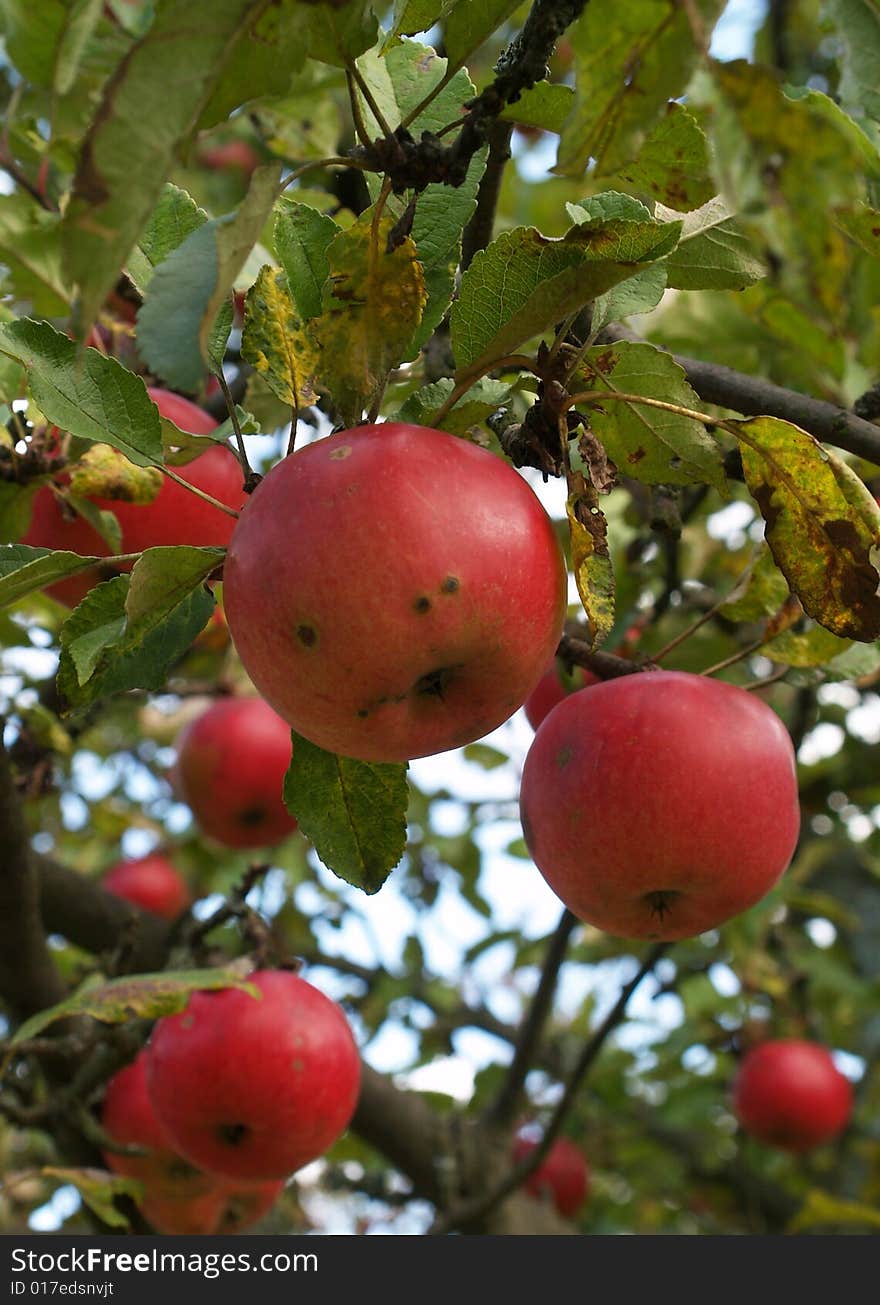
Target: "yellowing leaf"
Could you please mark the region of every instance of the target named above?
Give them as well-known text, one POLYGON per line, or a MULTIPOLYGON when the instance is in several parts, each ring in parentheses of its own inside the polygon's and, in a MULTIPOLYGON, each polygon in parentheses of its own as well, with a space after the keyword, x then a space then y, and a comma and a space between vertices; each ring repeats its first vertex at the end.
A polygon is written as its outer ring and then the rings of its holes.
POLYGON ((94 444, 87 449, 70 473, 70 486, 73 493, 83 497, 97 497, 139 504, 150 503, 157 497, 164 478, 160 470, 154 467, 137 467, 121 453, 106 444, 94 444))
POLYGON ((858 1203, 844 1200, 818 1189, 813 1189, 808 1194, 803 1206, 789 1222, 786 1229, 787 1233, 797 1233, 811 1230, 818 1226, 839 1227, 843 1225, 854 1225, 880 1229, 880 1209, 858 1203))
POLYGON ((242 341, 242 356, 255 367, 277 397, 294 409, 313 403, 318 398, 313 385, 318 363, 314 349, 298 316, 286 284, 286 274, 265 265, 247 295, 242 341))
POLYGON ((321 353, 321 385, 331 396, 342 420, 351 423, 357 421, 405 350, 421 318, 426 300, 423 274, 412 239, 407 237, 389 252, 387 243, 394 221, 385 215, 376 221, 374 209, 366 211, 352 227, 336 236, 328 249, 331 277, 324 295, 324 312, 309 324, 309 332, 321 353))
POLYGON ((570 531, 571 553, 571 565, 583 607, 589 621, 591 646, 596 647, 606 639, 614 624, 614 574, 607 541, 607 521, 595 502, 595 492, 587 484, 581 472, 572 477, 576 487, 569 497, 566 506, 570 531))
POLYGON ((808 615, 838 637, 870 642, 880 637, 880 509, 865 485, 842 460, 801 429, 777 418, 762 417, 726 424, 741 442, 745 480, 766 521, 766 540, 779 567, 808 615))

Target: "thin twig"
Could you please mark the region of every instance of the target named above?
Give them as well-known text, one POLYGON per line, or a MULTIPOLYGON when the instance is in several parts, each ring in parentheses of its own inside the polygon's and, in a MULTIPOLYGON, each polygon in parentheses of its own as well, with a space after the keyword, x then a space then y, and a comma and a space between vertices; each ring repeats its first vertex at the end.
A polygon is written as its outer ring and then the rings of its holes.
POLYGON ((241 464, 244 477, 244 489, 245 493, 251 493, 260 479, 250 465, 234 401, 226 377, 220 367, 215 374, 224 397, 237 444, 239 460, 241 464))

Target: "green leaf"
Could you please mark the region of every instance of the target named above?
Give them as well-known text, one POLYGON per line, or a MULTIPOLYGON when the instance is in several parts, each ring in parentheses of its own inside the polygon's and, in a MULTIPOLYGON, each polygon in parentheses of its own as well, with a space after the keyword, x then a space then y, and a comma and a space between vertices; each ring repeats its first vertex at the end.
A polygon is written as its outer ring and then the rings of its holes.
POLYGON ((159 200, 138 242, 139 261, 131 260, 128 269, 142 291, 146 290, 155 268, 177 249, 190 234, 204 225, 208 218, 207 214, 184 189, 170 183, 166 183, 159 200))
POLYGON ((483 769, 489 771, 495 770, 509 761, 508 755, 495 748, 480 742, 466 745, 463 750, 463 756, 465 760, 478 765, 483 769))
POLYGON ((21 192, 0 196, 0 260, 9 270, 9 284, 16 298, 29 303, 35 313, 50 316, 66 316, 69 311, 70 296, 61 265, 60 219, 57 214, 45 212, 27 195, 21 192))
POLYGON ((694 117, 683 105, 673 101, 667 105, 665 113, 650 132, 636 158, 620 170, 618 179, 672 209, 681 212, 698 209, 713 197, 715 189, 711 176, 711 164, 706 136, 694 117))
POLYGON ((336 236, 329 248, 331 282, 325 292, 323 313, 309 323, 309 330, 321 357, 320 387, 331 394, 342 421, 355 423, 409 343, 420 320, 425 301, 424 283, 413 240, 407 237, 389 252, 386 244, 394 222, 386 214, 375 224, 373 210, 367 210, 352 227, 336 236))
POLYGON ((186 1005, 192 992, 239 988, 259 1000, 262 994, 246 977, 251 968, 250 962, 244 959, 221 968, 184 971, 170 971, 104 980, 99 976, 92 976, 71 996, 55 1006, 42 1010, 19 1026, 11 1040, 13 1046, 28 1041, 59 1020, 75 1016, 86 1016, 107 1024, 122 1024, 134 1019, 154 1020, 181 1011, 186 1005))
POLYGON ((597 297, 593 303, 591 329, 596 332, 609 323, 622 321, 631 316, 650 311, 659 304, 667 287, 667 272, 665 262, 661 260, 622 282, 606 293, 597 297))
POLYGON ((98 561, 107 562, 107 558, 87 557, 60 550, 54 551, 17 544, 0 546, 0 607, 5 607, 30 593, 56 581, 88 570, 98 561))
POLYGON ((761 654, 778 663, 799 667, 821 666, 846 652, 852 645, 851 641, 841 639, 818 624, 807 630, 787 630, 761 647, 761 654))
POLYGON ((613 567, 608 544, 606 518, 594 501, 596 493, 587 487, 582 473, 574 473, 575 487, 569 495, 566 506, 570 535, 571 567, 589 626, 589 645, 593 649, 605 641, 614 625, 614 603, 615 587, 613 567))
POLYGON ((840 99, 845 107, 850 106, 875 119, 880 119, 880 10, 874 0, 825 0, 825 11, 834 24, 844 49, 843 72, 838 89, 840 99))
POLYGON ((649 344, 623 342, 610 346, 597 346, 588 350, 577 372, 578 384, 590 391, 599 391, 599 397, 590 401, 590 425, 621 473, 650 484, 708 483, 723 491, 726 484, 720 448, 701 423, 693 418, 629 400, 602 401, 601 392, 636 395, 671 403, 699 412, 700 401, 686 380, 683 370, 669 354, 649 344))
POLYGON ((880 210, 873 208, 866 204, 862 203, 847 207, 839 207, 833 210, 831 215, 836 225, 841 229, 864 250, 874 258, 880 260, 880 210))
POLYGON ((726 425, 740 440, 746 484, 764 516, 766 540, 779 567, 808 616, 841 638, 871 642, 880 636, 880 508, 869 491, 846 463, 800 428, 776 418, 762 417, 726 425))
POLYGON ((68 16, 67 5, 61 0, 42 0, 38 5, 25 0, 0 0, 0 13, 6 53, 18 72, 31 83, 48 88, 53 84, 57 51, 68 16))
POLYGON ((12 482, 0 481, 0 544, 13 543, 26 534, 31 518, 33 500, 42 482, 30 482, 26 487, 12 482))
POLYGON ((785 1230, 788 1234, 812 1231, 819 1227, 835 1228, 853 1226, 880 1229, 880 1211, 875 1207, 839 1198, 821 1189, 810 1189, 799 1211, 789 1221, 785 1230))
POLYGON ((275 219, 274 240, 277 256, 287 276, 290 293, 302 321, 307 322, 321 313, 323 306, 323 292, 330 276, 329 247, 341 229, 332 218, 307 205, 287 200, 279 206, 275 219))
POLYGON ((846 113, 837 102, 828 95, 814 88, 785 86, 784 91, 785 100, 804 104, 814 117, 819 117, 827 121, 838 135, 846 140, 854 155, 859 158, 864 168, 869 174, 876 175, 880 170, 880 151, 875 143, 866 133, 862 126, 846 113))
POLYGON ((79 329, 84 332, 92 322, 154 208, 173 163, 177 145, 189 136, 217 82, 222 78, 226 59, 236 39, 245 31, 253 15, 252 0, 191 0, 185 5, 163 4, 149 30, 132 48, 114 76, 109 79, 80 154, 73 191, 61 225, 67 274, 79 286, 79 329))
POLYGON ((400 860, 406 846, 407 764, 381 764, 369 763, 328 753, 294 732, 292 758, 284 783, 284 802, 326 866, 346 882, 374 894, 400 860))
POLYGON ((306 32, 309 19, 301 0, 275 0, 269 5, 253 4, 254 15, 247 19, 247 27, 242 37, 236 41, 225 64, 222 77, 216 83, 199 119, 200 130, 226 120, 236 110, 259 97, 286 94, 295 73, 303 66, 307 55, 306 32))
POLYGON ((162 451, 158 410, 148 395, 145 383, 116 360, 93 348, 79 349, 75 343, 48 323, 21 319, 11 323, 0 323, 0 351, 18 360, 28 370, 31 393, 38 407, 49 422, 83 439, 112 445, 138 466, 162 465, 162 451))
POLYGON ((566 316, 670 251, 678 237, 678 225, 616 217, 608 219, 592 218, 571 229, 563 239, 550 240, 532 228, 517 228, 503 233, 484 250, 478 253, 462 278, 460 295, 451 312, 451 331, 456 360, 461 371, 476 370, 505 355, 532 336, 542 333, 566 316))
POLYGON ((484 378, 474 384, 451 410, 438 423, 435 415, 453 391, 454 383, 451 378, 444 378, 420 389, 409 396, 393 419, 447 431, 459 435, 464 435, 473 428, 484 424, 487 418, 506 403, 519 388, 519 382, 505 382, 484 378))
POLYGON ((241 347, 242 357, 253 365, 279 399, 294 409, 314 403, 317 397, 314 386, 320 360, 314 350, 288 293, 285 274, 265 266, 247 296, 241 347))
POLYGON ((737 584, 720 608, 724 616, 735 622, 754 622, 770 616, 779 610, 789 596, 789 588, 786 579, 776 565, 772 555, 766 545, 762 545, 756 558, 746 574, 737 584))
POLYGON ((507 106, 499 116, 504 120, 553 132, 559 134, 574 104, 574 90, 565 84, 541 81, 523 93, 516 102, 507 106))
POLYGON ((458 0, 395 0, 389 33, 386 41, 386 45, 394 38, 400 35, 414 35, 428 30, 454 7, 458 0))
POLYGON ((460 0, 448 15, 445 25, 445 45, 451 68, 459 68, 466 62, 471 53, 480 47, 519 7, 521 0, 460 0))
POLYGON ((185 391, 195 391, 203 379, 209 359, 208 340, 214 321, 259 235, 272 208, 277 191, 279 166, 272 164, 254 171, 246 198, 236 213, 208 221, 196 229, 156 268, 144 303, 138 314, 138 344, 140 354, 150 368, 172 386, 185 391))
POLYGON ((299 5, 299 17, 303 27, 303 39, 312 58, 337 67, 344 67, 376 43, 378 28, 371 0, 348 0, 343 6, 322 4, 299 5))
POLYGON ((59 95, 66 95, 73 87, 89 42, 102 13, 103 0, 73 0, 68 12, 67 20, 56 55, 54 86, 59 95))
POLYGON ((76 1188, 85 1204, 108 1226, 126 1229, 130 1226, 128 1218, 114 1205, 115 1198, 127 1196, 136 1201, 143 1196, 143 1183, 137 1179, 107 1172, 103 1170, 84 1167, 76 1168, 53 1166, 44 1166, 40 1172, 45 1176, 76 1188))
POLYGON ((210 616, 216 602, 202 581, 222 561, 223 550, 180 548, 147 549, 137 563, 130 579, 122 575, 92 589, 62 626, 59 637, 61 648, 58 676, 58 690, 70 709, 85 707, 95 700, 137 688, 155 690, 164 687, 170 667, 185 653, 210 616))
MULTIPOLYGON (((684 216, 679 245, 666 260, 668 283, 671 288, 695 290, 706 289, 741 289, 766 276, 766 267, 752 254, 750 242, 734 225, 731 212, 723 198, 719 196, 712 199, 701 208, 684 216)), ((673 210, 657 204, 655 215, 663 220, 674 219, 677 215, 673 210)))
MULTIPOLYGON (((592 157, 597 177, 618 171, 637 157, 644 142, 669 103, 683 93, 699 56, 685 7, 676 0, 629 0, 611 7, 590 3, 568 33, 575 52, 576 90, 575 105, 562 133, 556 172, 571 176, 581 175, 592 157)), ((708 33, 725 0, 695 0, 708 33)))

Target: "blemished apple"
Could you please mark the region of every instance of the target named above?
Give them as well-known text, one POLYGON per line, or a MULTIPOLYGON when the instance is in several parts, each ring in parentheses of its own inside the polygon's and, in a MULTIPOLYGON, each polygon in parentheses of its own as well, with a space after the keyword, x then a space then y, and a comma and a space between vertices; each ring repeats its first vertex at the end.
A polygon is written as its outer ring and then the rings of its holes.
POLYGON ((240 988, 194 993, 184 1011, 158 1020, 147 1048, 147 1081, 152 1105, 175 1145, 194 1165, 232 1181, 282 1179, 327 1151, 347 1127, 356 1106, 360 1083, 360 1060, 344 1011, 315 987, 292 972, 266 970, 249 976, 261 993, 260 1000, 240 988))
POLYGON ((740 1063, 732 1088, 732 1100, 735 1113, 745 1132, 767 1145, 794 1153, 802 1153, 833 1139, 845 1128, 852 1112, 853 1090, 849 1079, 838 1070, 829 1050, 821 1044, 801 1039, 778 1039, 763 1042, 750 1049, 740 1063))
POLYGON ((658 671, 625 675, 571 695, 552 710, 538 729, 524 765, 520 797, 523 832, 532 857, 550 887, 577 917, 617 937, 671 940, 695 936, 743 912, 766 895, 787 868, 796 844, 800 825, 794 751, 785 726, 769 706, 739 686, 691 673, 658 671))
MULTIPOLYGON (((186 544, 200 546, 227 546, 235 525, 236 519, 165 477, 157 496, 151 503, 137 504, 116 499, 94 498, 97 508, 114 512, 120 524, 123 552, 138 552, 148 547, 186 544)), ((32 546, 103 557, 110 555, 110 546, 86 520, 66 506, 46 483, 35 494, 29 528, 20 542, 32 546)), ((236 511, 244 499, 241 467, 231 450, 221 445, 212 445, 191 462, 176 469, 180 477, 236 511)), ((161 414, 189 433, 206 435, 217 427, 213 417, 183 397, 160 387, 147 388, 161 414)), ((95 584, 115 572, 97 567, 49 586, 48 593, 67 606, 76 606, 95 584)), ((62 471, 59 486, 67 479, 62 471)))
POLYGON ((536 730, 550 711, 569 694, 599 682, 599 678, 591 672, 581 667, 575 667, 571 674, 567 673, 554 657, 535 688, 523 704, 525 713, 530 725, 536 730))
POLYGON ((185 725, 176 742, 177 756, 171 783, 182 800, 189 805, 202 832, 225 846, 239 848, 275 846, 295 831, 298 825, 284 805, 282 794, 284 778, 291 759, 291 729, 265 701, 258 697, 228 697, 216 699, 205 711, 185 725))
MULTIPOLYGON (((524 1190, 537 1199, 550 1199, 559 1213, 569 1218, 576 1214, 586 1201, 589 1194, 591 1177, 588 1163, 582 1151, 568 1138, 560 1137, 553 1142, 545 1159, 523 1184, 524 1190)), ((535 1149, 536 1142, 524 1136, 517 1136, 514 1142, 513 1157, 514 1163, 519 1163, 535 1149)))
POLYGON ((117 862, 103 875, 102 884, 107 891, 168 920, 177 919, 191 904, 191 894, 185 881, 169 859, 158 851, 139 858, 117 862))
POLYGON ((256 688, 297 731, 324 749, 369 761, 394 762, 444 751, 480 738, 508 718, 538 683, 560 639, 565 612, 565 568, 550 518, 526 481, 505 461, 459 437, 418 426, 390 422, 343 431, 305 447, 274 466, 248 501, 233 533, 224 570, 224 605, 235 648, 256 688))
POLYGON ((155 1231, 163 1234, 202 1235, 237 1232, 253 1224, 267 1212, 283 1190, 283 1180, 257 1184, 232 1184, 196 1169, 175 1150, 150 1101, 146 1081, 146 1055, 142 1049, 133 1063, 114 1074, 106 1086, 101 1122, 106 1133, 119 1145, 136 1145, 148 1153, 140 1156, 105 1149, 102 1156, 112 1172, 138 1179, 143 1185, 143 1197, 138 1203, 141 1213, 155 1231))

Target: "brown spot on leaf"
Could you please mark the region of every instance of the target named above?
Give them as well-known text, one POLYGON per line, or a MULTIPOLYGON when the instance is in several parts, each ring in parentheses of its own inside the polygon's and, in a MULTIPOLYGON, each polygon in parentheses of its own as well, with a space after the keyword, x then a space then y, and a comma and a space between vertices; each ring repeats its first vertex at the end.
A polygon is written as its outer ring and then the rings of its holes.
POLYGON ((774 488, 765 482, 760 482, 752 491, 753 495, 759 506, 762 515, 765 520, 768 534, 774 530, 779 514, 779 510, 772 502, 774 488))
POLYGON ((636 464, 642 460, 646 455, 646 450, 640 447, 627 454, 627 461, 632 464, 636 464))

